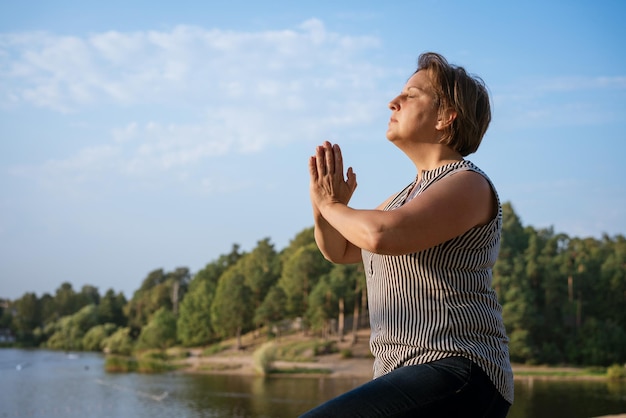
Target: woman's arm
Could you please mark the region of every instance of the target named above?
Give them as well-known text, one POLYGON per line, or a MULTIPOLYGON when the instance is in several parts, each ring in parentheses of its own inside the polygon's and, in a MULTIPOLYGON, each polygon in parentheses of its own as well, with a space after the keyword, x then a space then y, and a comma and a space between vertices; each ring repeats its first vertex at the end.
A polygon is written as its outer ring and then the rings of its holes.
POLYGON ((361 249, 354 245, 343 237, 336 229, 325 220, 317 208, 313 209, 315 222, 314 233, 316 242, 320 250, 326 259, 334 263, 341 264, 349 264, 361 262, 361 249))
POLYGON ((318 206, 321 216, 344 237, 358 247, 378 254, 399 255, 421 251, 449 240, 474 227, 488 223, 496 215, 495 198, 488 182, 482 175, 471 171, 463 171, 441 180, 400 208, 391 211, 373 210, 355 210, 340 202, 329 199, 321 199, 318 206))

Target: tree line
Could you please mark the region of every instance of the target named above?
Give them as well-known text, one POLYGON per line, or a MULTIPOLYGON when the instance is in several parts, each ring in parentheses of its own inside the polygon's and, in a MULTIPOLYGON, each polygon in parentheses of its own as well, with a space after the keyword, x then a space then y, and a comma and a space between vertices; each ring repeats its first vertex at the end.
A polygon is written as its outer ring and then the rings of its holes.
MULTIPOLYGON (((333 334, 341 339, 350 334, 355 338, 358 320, 347 322, 346 317, 358 318, 367 313, 367 298, 362 265, 334 265, 325 260, 315 244, 312 228, 306 228, 295 236, 286 248, 277 251, 269 238, 261 239, 251 251, 245 252, 237 245, 193 275, 185 266, 170 272, 159 269, 150 272, 129 300, 121 293, 110 289, 102 296, 94 286, 85 286, 76 292, 70 283, 63 283, 53 295, 45 294, 40 298, 30 291, 15 301, 4 300, 0 305, 0 329, 11 329, 18 346, 35 346, 64 350, 103 350, 111 353, 130 354, 136 350, 155 348, 164 349, 177 345, 190 347, 204 346, 235 337, 240 346, 242 333, 256 330, 274 336, 281 333, 286 324, 300 323, 303 331, 323 336, 333 334)), ((493 284, 501 303, 513 361, 524 363, 590 365, 606 366, 626 361, 626 239, 622 236, 595 238, 578 238, 554 232, 552 228, 540 229, 524 226, 509 202, 503 205, 503 230, 500 254, 494 269, 493 284)))

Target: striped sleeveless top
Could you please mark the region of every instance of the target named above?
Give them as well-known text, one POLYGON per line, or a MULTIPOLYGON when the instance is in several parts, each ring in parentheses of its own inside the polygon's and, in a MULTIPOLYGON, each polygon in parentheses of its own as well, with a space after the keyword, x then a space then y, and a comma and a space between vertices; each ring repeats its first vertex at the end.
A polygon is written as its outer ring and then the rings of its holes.
POLYGON ((499 391, 508 402, 513 402, 513 375, 509 359, 508 342, 502 318, 502 309, 491 285, 492 269, 498 255, 502 223, 502 213, 497 193, 490 179, 470 161, 462 160, 423 173, 421 183, 411 192, 415 182, 406 187, 386 206, 384 210, 395 210, 439 180, 460 171, 470 170, 479 173, 486 178, 495 194, 499 208, 497 216, 485 225, 473 228, 453 239, 420 252, 398 256, 379 255, 363 250, 362 255, 366 274, 371 331, 370 347, 374 357, 374 378, 378 377, 402 366, 420 364, 453 356, 463 356, 475 362, 485 371, 499 391))

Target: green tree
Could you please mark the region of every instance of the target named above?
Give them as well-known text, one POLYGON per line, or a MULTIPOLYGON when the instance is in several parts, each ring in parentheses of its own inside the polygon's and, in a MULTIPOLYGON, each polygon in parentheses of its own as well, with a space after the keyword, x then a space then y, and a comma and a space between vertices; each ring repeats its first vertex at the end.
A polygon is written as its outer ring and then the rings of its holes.
POLYGON ((132 330, 132 335, 137 335, 141 328, 147 324, 155 312, 161 308, 165 308, 174 312, 181 295, 186 291, 189 273, 187 268, 179 268, 172 272, 167 274, 161 269, 154 270, 144 279, 139 289, 135 291, 132 298, 124 308, 124 312, 128 319, 128 323, 132 330))
POLYGON ((100 302, 100 295, 97 287, 89 285, 84 285, 81 289, 80 293, 77 296, 77 306, 79 309, 85 306, 90 305, 95 305, 97 306, 100 302))
POLYGON ((239 268, 239 263, 229 269, 221 276, 216 290, 216 294, 211 308, 214 329, 223 337, 229 337, 236 336, 237 340, 237 348, 242 348, 241 337, 243 331, 251 329, 251 322, 254 310, 252 304, 252 294, 249 288, 245 284, 245 278, 239 268))
POLYGON ((161 308, 155 312, 152 318, 146 326, 142 329, 137 342, 137 348, 144 349, 154 348, 165 349, 170 347, 176 344, 176 337, 177 333, 176 328, 176 317, 173 312, 165 308, 161 308))
POLYGON ((536 316, 533 291, 527 273, 533 271, 533 267, 527 265, 529 239, 530 229, 525 229, 511 204, 507 202, 502 205, 503 226, 499 256, 493 270, 493 286, 503 307, 503 319, 510 340, 509 347, 511 359, 517 362, 527 362, 533 359, 534 352, 531 327, 536 316))
MULTIPOLYGON (((358 303, 356 299, 355 289, 360 281, 360 276, 362 272, 358 265, 354 264, 344 265, 346 264, 337 264, 332 266, 328 276, 330 288, 333 294, 333 298, 336 303, 337 323, 337 331, 340 341, 344 341, 345 327, 345 318, 346 310, 350 310, 355 303, 358 303)), ((360 298, 360 294, 357 296, 360 298)))
POLYGON ((261 305, 256 310, 254 316, 254 322, 258 324, 261 323, 268 325, 268 332, 272 332, 272 328, 276 327, 276 331, 280 336, 280 327, 275 326, 285 317, 285 306, 287 299, 285 292, 279 286, 275 285, 270 289, 261 305))
POLYGON ((603 318, 613 318, 617 326, 626 329, 626 301, 626 239, 623 235, 612 238, 605 236, 603 242, 606 249, 600 269, 600 275, 601 281, 604 285, 603 300, 602 306, 604 307, 603 318))
POLYGON ((79 299, 76 293, 73 288, 71 283, 65 281, 56 291, 54 298, 55 300, 56 313, 59 318, 65 316, 71 315, 78 311, 80 307, 79 303, 79 299))
POLYGON ((124 355, 128 356, 133 352, 134 348, 134 342, 131 336, 131 331, 130 327, 124 327, 118 329, 109 337, 104 340, 102 344, 104 351, 111 354, 124 355))
POLYGON ((294 253, 303 247, 307 246, 311 244, 315 244, 314 231, 314 227, 310 227, 304 229, 298 233, 296 235, 289 243, 289 245, 281 251, 280 255, 283 264, 290 258, 292 257, 294 253))
POLYGON ((14 332, 13 325, 13 316, 11 312, 11 302, 8 300, 0 299, 0 329, 10 329, 14 332))
POLYGON ((358 265, 353 264, 347 265, 337 264, 332 266, 328 274, 322 276, 313 289, 309 297, 309 304, 307 313, 311 326, 313 330, 321 331, 323 336, 327 338, 331 330, 331 322, 336 319, 337 328, 336 332, 341 342, 343 341, 345 332, 345 316, 346 310, 350 310, 356 302, 355 290, 358 284, 361 280, 359 276, 363 273, 358 265))
POLYGON ((79 351, 83 349, 83 339, 85 335, 90 329, 98 324, 97 310, 96 306, 92 304, 84 307, 73 315, 68 315, 61 318, 55 323, 51 325, 54 331, 46 343, 47 348, 62 350, 75 350, 79 351))
POLYGON ((41 314, 42 326, 55 321, 60 318, 59 312, 57 308, 55 298, 48 293, 44 293, 40 299, 41 314))
POLYGON ((189 269, 186 267, 179 267, 174 271, 169 273, 167 277, 167 281, 171 287, 171 295, 172 309, 174 314, 177 315, 178 314, 179 304, 184 297, 188 289, 189 283, 191 279, 191 275, 189 269))
POLYGON ((541 342, 538 346, 538 361, 542 363, 553 364, 566 362, 568 337, 571 333, 567 326, 568 308, 568 285, 567 274, 563 271, 568 259, 567 248, 569 244, 569 237, 564 234, 551 234, 546 239, 538 259, 542 266, 541 296, 539 300, 541 301, 540 310, 541 321, 538 325, 538 334, 542 335, 541 342))
POLYGON ((14 331, 15 329, 17 341, 25 345, 33 345, 37 343, 34 338, 33 330, 41 324, 40 307, 38 299, 35 293, 29 293, 24 294, 22 297, 14 302, 13 307, 16 313, 12 316, 13 326, 14 331))
POLYGON ((189 285, 189 290, 181 304, 177 325, 178 338, 184 346, 195 346, 209 343, 217 337, 213 328, 211 308, 219 279, 228 268, 234 265, 244 256, 240 253, 238 244, 233 244, 230 254, 222 255, 216 260, 208 264, 194 276, 189 285))
POLYGON ((184 346, 197 346, 207 344, 212 341, 215 337, 211 321, 211 307, 215 294, 216 286, 212 281, 196 277, 192 282, 189 291, 181 304, 177 325, 178 338, 184 346))
POLYGON ((579 359, 578 360, 579 364, 606 366, 623 363, 626 358, 626 333, 625 329, 609 319, 602 321, 596 319, 592 317, 585 321, 578 335, 577 341, 579 359))
POLYGON ((502 203, 502 234, 499 255, 493 271, 493 285, 502 303, 507 302, 506 293, 507 288, 511 285, 511 281, 515 281, 518 276, 520 266, 515 264, 521 262, 518 258, 522 256, 528 245, 528 237, 520 219, 509 202, 502 203))
POLYGON ((265 238, 257 243, 257 247, 250 253, 245 255, 239 262, 241 272, 245 278, 245 284, 251 291, 253 309, 258 309, 264 301, 269 290, 278 280, 280 276, 281 266, 279 257, 269 239, 265 238))
POLYGON ((71 315, 66 316, 62 317, 53 323, 51 323, 46 326, 45 333, 48 337, 46 341, 43 345, 44 347, 56 350, 82 350, 82 341, 74 340, 76 333, 76 328, 73 323, 71 315))
POLYGON ((122 327, 126 325, 126 318, 123 311, 127 301, 123 294, 120 291, 117 295, 111 287, 100 300, 98 307, 98 313, 100 324, 108 323, 112 323, 119 327, 122 327))
POLYGON ((322 276, 328 273, 332 266, 323 256, 315 243, 311 243, 294 251, 290 257, 285 261, 281 276, 278 283, 284 291, 287 297, 287 313, 292 317, 299 317, 304 315, 308 308, 309 296, 311 291, 319 281, 322 276))
POLYGON ((357 264, 355 274, 355 282, 353 310, 352 332, 351 345, 356 345, 358 338, 358 333, 362 312, 366 311, 367 307, 367 287, 363 264, 357 264))
POLYGON ((100 324, 90 328, 84 336, 82 342, 82 349, 86 351, 101 351, 104 347, 104 341, 114 333, 118 328, 115 324, 111 323, 107 323, 103 324, 100 324))
POLYGON ((335 317, 337 312, 336 299, 332 291, 332 288, 328 281, 328 277, 324 275, 316 284, 309 295, 308 308, 306 314, 307 318, 312 330, 320 332, 323 338, 328 338, 330 331, 330 320, 335 317))

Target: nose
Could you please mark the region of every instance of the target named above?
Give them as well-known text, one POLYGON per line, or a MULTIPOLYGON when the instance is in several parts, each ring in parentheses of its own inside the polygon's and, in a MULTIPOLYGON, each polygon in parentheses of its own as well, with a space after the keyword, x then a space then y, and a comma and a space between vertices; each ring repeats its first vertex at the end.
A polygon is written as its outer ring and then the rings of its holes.
POLYGON ((397 111, 399 108, 399 96, 396 96, 395 98, 390 101, 388 105, 389 109, 393 111, 397 111))

